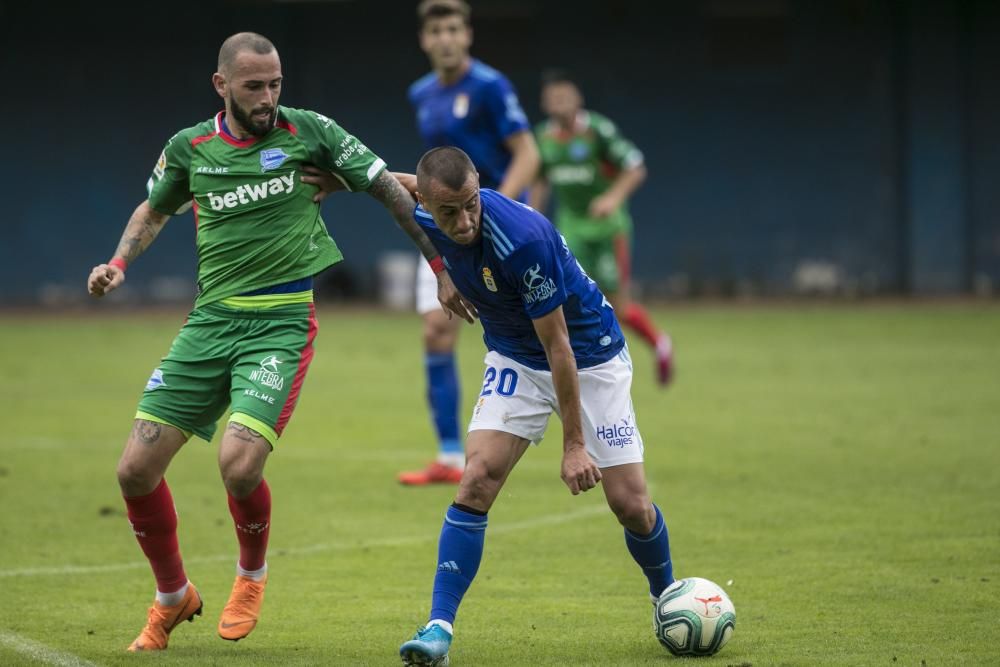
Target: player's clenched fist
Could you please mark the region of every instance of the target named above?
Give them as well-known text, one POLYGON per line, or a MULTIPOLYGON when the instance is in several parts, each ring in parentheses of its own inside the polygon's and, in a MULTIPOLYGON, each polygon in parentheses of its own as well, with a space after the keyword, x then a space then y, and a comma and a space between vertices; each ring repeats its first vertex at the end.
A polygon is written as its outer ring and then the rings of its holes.
POLYGON ((121 285, 124 280, 124 272, 119 267, 107 264, 100 264, 92 269, 88 281, 88 292, 93 296, 100 297, 112 291, 121 285))
POLYGON ((588 454, 583 446, 565 450, 563 457, 561 476, 573 495, 585 492, 595 487, 602 477, 600 470, 588 454))

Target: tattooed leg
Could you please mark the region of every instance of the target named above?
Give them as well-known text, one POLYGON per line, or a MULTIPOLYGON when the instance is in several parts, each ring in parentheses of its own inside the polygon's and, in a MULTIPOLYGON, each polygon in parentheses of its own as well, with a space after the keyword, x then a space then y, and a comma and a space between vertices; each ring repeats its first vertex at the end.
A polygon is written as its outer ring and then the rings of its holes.
POLYGON ((136 419, 118 465, 117 474, 120 487, 125 496, 138 496, 151 493, 161 481, 171 460, 183 445, 187 438, 180 430, 172 426, 144 419, 136 419))
POLYGON ((258 431, 241 423, 230 421, 227 426, 219 449, 219 466, 223 481, 230 494, 237 499, 246 497, 258 487, 262 481, 265 462, 271 450, 271 444, 265 436, 258 431))
POLYGON ((148 445, 152 445, 160 438, 162 427, 160 423, 142 419, 137 419, 134 424, 132 432, 132 437, 137 439, 144 444, 148 445))
POLYGON ((252 442, 256 439, 263 439, 263 437, 260 433, 249 427, 235 422, 230 422, 227 427, 227 433, 240 440, 247 442, 252 442))

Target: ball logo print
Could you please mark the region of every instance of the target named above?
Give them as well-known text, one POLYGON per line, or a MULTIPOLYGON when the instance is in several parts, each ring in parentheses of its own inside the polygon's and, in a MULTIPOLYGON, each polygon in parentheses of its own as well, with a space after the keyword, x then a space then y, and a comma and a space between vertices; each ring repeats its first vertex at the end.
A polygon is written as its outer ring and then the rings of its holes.
POLYGON ((722 602, 722 597, 717 595, 707 598, 700 598, 696 596, 693 598, 697 601, 705 605, 704 615, 708 617, 712 617, 717 616, 722 613, 719 605, 714 605, 710 608, 708 602, 722 602))

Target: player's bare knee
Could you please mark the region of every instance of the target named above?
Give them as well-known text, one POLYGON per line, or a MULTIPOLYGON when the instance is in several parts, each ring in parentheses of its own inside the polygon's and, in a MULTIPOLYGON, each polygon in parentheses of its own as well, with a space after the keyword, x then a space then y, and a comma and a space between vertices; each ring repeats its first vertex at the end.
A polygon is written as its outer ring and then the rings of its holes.
POLYGON ((452 352, 455 344, 455 336, 447 329, 431 324, 425 326, 423 334, 423 340, 425 349, 429 352, 442 354, 452 352))
POLYGON ((124 496, 131 497, 146 495, 154 491, 162 476, 148 466, 132 457, 123 455, 117 465, 116 474, 120 488, 124 496))
POLYGON ((489 468, 482 459, 474 457, 467 462, 456 498, 458 503, 487 511, 492 505, 499 491, 502 482, 491 474, 489 468))
POLYGON ((448 318, 444 311, 436 310, 425 314, 423 321, 423 340, 425 351, 438 354, 451 353, 455 347, 457 336, 457 330, 454 322, 448 318))
POLYGON ((228 493, 237 499, 246 497, 255 490, 263 478, 262 473, 256 466, 248 465, 243 460, 221 468, 221 473, 224 485, 228 493))
POLYGON ((639 496, 617 500, 613 502, 609 500, 609 505, 622 526, 637 534, 644 535, 652 531, 656 520, 655 512, 647 499, 639 496))

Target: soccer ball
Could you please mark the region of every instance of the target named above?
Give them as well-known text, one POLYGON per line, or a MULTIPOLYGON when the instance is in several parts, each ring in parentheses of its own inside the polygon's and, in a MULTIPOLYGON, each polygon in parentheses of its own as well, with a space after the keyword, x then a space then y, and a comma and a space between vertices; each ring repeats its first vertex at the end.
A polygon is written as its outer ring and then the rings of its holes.
POLYGON ((712 656, 728 642, 734 631, 736 618, 734 606, 722 588, 707 579, 692 577, 676 581, 661 594, 656 604, 654 615, 654 630, 657 638, 664 647, 674 655, 683 656, 712 656))

